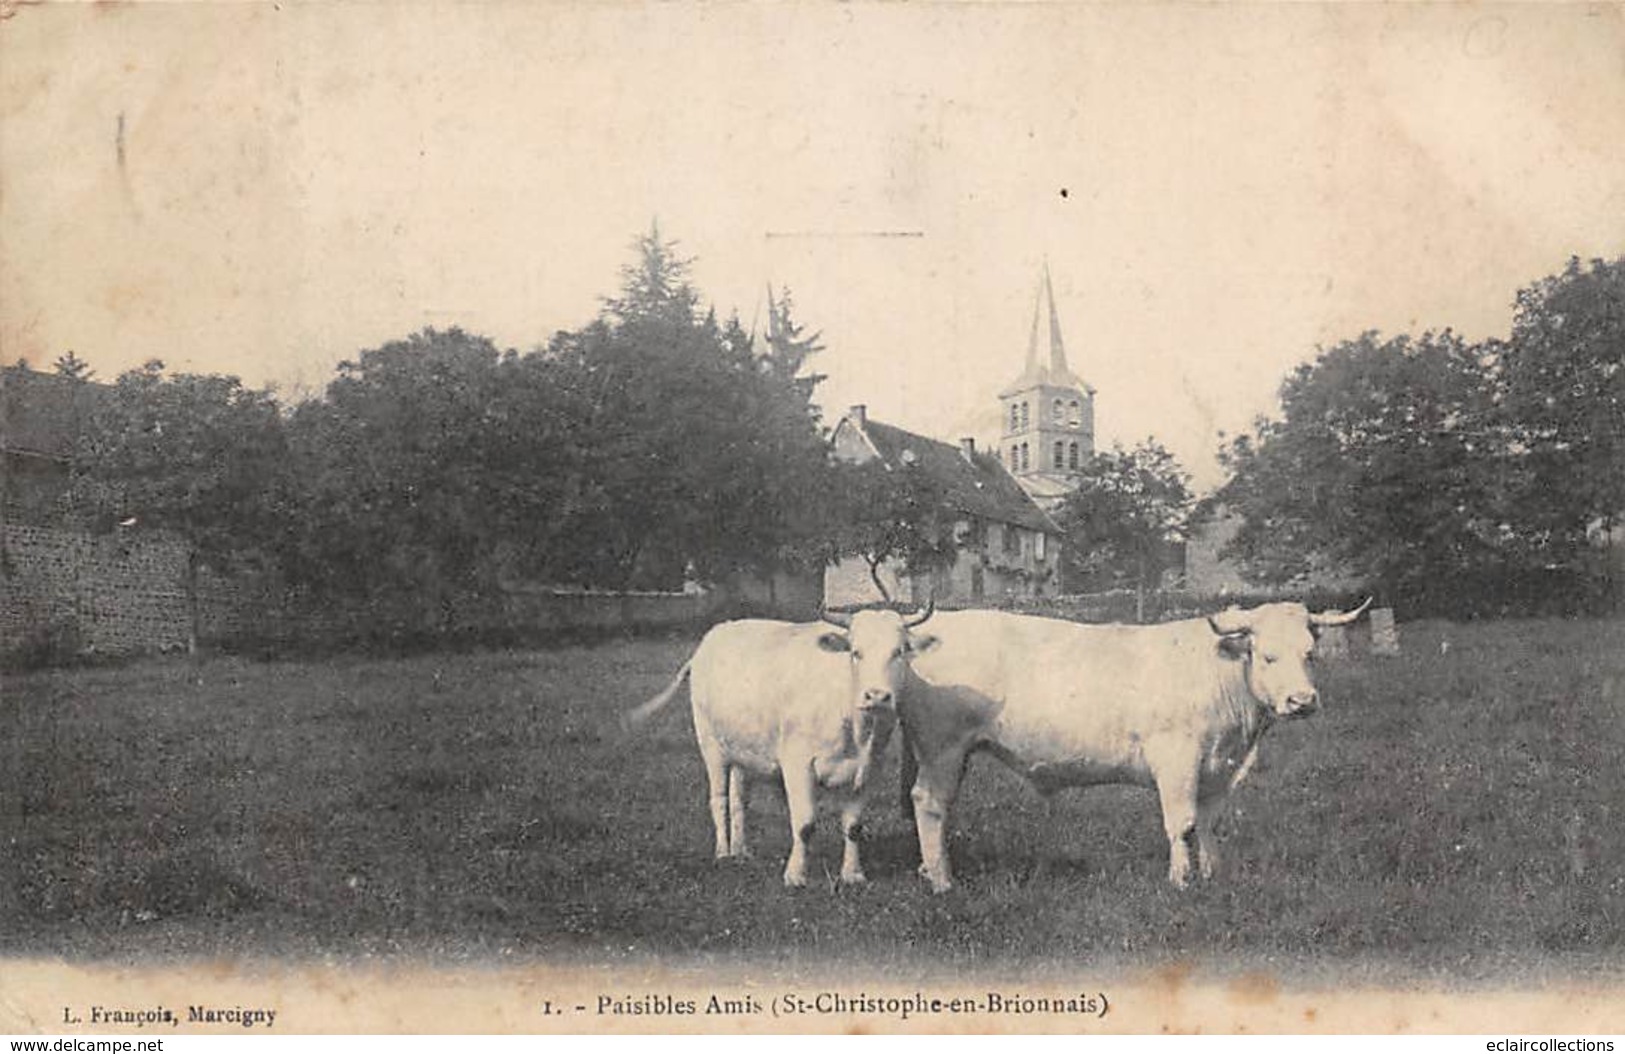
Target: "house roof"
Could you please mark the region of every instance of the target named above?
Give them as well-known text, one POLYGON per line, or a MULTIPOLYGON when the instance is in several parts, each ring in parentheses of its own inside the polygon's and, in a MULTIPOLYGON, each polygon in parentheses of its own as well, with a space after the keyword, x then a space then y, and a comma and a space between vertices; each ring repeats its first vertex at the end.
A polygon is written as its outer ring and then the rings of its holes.
POLYGON ((1059 535, 1060 530, 1053 520, 1034 502, 994 456, 978 451, 967 459, 960 447, 870 419, 861 424, 848 416, 841 425, 859 429, 886 464, 893 467, 908 463, 930 474, 947 492, 948 500, 957 511, 986 520, 1011 524, 1037 531, 1059 535))
POLYGON ((0 448, 9 453, 19 453, 65 461, 72 456, 81 429, 93 410, 93 403, 104 389, 102 385, 20 367, 0 369, 0 448))
POLYGON ((1059 503, 1077 490, 1076 478, 1043 472, 1036 472, 1022 476, 1018 481, 1022 489, 1042 507, 1049 508, 1045 503, 1059 503))

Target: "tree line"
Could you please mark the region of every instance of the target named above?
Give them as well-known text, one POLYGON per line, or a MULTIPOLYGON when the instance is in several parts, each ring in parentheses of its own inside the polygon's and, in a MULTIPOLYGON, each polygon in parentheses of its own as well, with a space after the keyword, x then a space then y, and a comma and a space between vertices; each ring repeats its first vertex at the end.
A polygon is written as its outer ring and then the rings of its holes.
POLYGON ((1451 331, 1389 336, 1368 332, 1325 348, 1284 378, 1279 413, 1224 441, 1219 456, 1228 478, 1215 494, 1197 504, 1181 466, 1154 440, 1096 455, 1059 517, 1068 532, 1074 578, 1101 578, 1144 590, 1155 586, 1196 524, 1218 515, 1234 515, 1240 527, 1221 555, 1239 562, 1247 580, 1287 593, 1318 581, 1356 582, 1407 613, 1461 616, 1599 611, 1619 604, 1618 555, 1607 547, 1625 522, 1625 259, 1570 261, 1563 271, 1517 291, 1510 335, 1474 343, 1451 331))
MULTIPOLYGON (((97 403, 73 458, 69 516, 101 531, 119 524, 163 529, 184 540, 191 554, 193 589, 198 568, 272 570, 301 602, 365 608, 392 624, 423 632, 448 624, 458 606, 498 597, 505 583, 519 580, 611 589, 680 587, 687 576, 719 582, 738 572, 818 565, 832 557, 841 488, 828 461, 810 361, 821 345, 797 323, 789 291, 771 297, 765 336, 703 307, 676 246, 654 230, 637 240, 618 291, 591 322, 524 353, 459 329, 427 329, 342 362, 322 395, 289 406, 233 377, 167 373, 159 361, 121 375, 97 403)), ((87 372, 76 358, 57 372, 85 379, 87 372)))
MULTIPOLYGON (((188 544, 194 601, 198 569, 268 568, 304 603, 362 606, 386 622, 432 633, 463 604, 499 597, 506 582, 531 581, 608 588, 662 588, 785 567, 815 568, 848 554, 924 572, 954 560, 955 518, 929 479, 831 462, 811 365, 821 343, 798 324, 789 291, 770 297, 764 335, 703 307, 676 246, 654 229, 636 241, 618 290, 588 324, 523 353, 459 329, 427 329, 343 361, 323 393, 290 406, 229 376, 166 373, 158 361, 121 375, 100 400, 74 454, 68 514, 89 527, 163 527, 188 544)), ((1625 260, 1579 262, 1518 292, 1510 337, 1473 343, 1449 331, 1387 338, 1371 332, 1326 348, 1283 381, 1280 412, 1223 444, 1224 486, 1199 506, 1179 462, 1154 439, 1093 454, 1057 518, 1064 530, 1063 588, 1156 588, 1199 518, 1221 507, 1241 520, 1228 554, 1259 584, 1288 590, 1327 570, 1371 584, 1388 604, 1453 614, 1596 607, 1616 596, 1597 543, 1625 514, 1625 260)), ((71 352, 57 363, 59 374, 86 380, 89 368, 71 352)))
POLYGON ((1625 258, 1570 264, 1517 292, 1510 336, 1473 343, 1450 331, 1385 337, 1373 332, 1338 343, 1289 375, 1280 389, 1281 413, 1228 442, 1221 455, 1231 478, 1217 496, 1243 518, 1231 549, 1261 581, 1286 583, 1321 568, 1354 573, 1388 602, 1416 611, 1461 615, 1595 610, 1617 603, 1614 560, 1606 544, 1625 516, 1625 258))

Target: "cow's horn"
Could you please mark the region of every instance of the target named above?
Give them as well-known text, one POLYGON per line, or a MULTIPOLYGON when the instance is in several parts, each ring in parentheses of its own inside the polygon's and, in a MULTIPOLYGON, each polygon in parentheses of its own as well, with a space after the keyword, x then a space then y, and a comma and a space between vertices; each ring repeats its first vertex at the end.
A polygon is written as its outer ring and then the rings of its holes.
POLYGON ((1247 613, 1236 607, 1231 607, 1208 617, 1208 621, 1213 631, 1221 636, 1232 636, 1250 631, 1251 621, 1247 613))
POLYGON ((1334 610, 1320 613, 1311 613, 1309 617, 1311 624, 1324 627, 1346 625, 1356 620, 1372 603, 1373 598, 1369 597, 1355 609, 1346 613, 1339 613, 1334 610))
POLYGON ((832 612, 821 609, 820 620, 843 629, 850 629, 852 618, 852 613, 832 612))
POLYGON ((931 618, 934 612, 934 598, 928 601, 923 613, 919 614, 915 617, 905 621, 905 628, 911 628, 919 626, 931 618))

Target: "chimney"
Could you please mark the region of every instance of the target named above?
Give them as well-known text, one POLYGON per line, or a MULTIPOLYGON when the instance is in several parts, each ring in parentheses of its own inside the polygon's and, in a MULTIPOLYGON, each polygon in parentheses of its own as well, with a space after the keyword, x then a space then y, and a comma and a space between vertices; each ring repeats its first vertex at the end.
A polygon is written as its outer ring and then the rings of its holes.
POLYGON ((860 429, 866 428, 867 423, 866 404, 854 404, 849 407, 848 416, 860 429))
POLYGON ((975 445, 975 441, 973 437, 964 437, 959 440, 960 451, 965 460, 970 463, 974 464, 975 445))

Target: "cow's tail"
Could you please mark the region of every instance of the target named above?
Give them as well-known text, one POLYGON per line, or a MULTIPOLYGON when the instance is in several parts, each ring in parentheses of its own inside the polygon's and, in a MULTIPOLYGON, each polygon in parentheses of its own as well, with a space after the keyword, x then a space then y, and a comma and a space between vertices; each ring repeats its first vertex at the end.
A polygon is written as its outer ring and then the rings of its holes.
POLYGON ((653 698, 623 715, 620 721, 622 732, 629 733, 635 731, 665 707, 677 693, 685 680, 690 674, 692 663, 691 659, 683 664, 666 687, 653 698))

